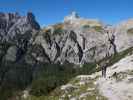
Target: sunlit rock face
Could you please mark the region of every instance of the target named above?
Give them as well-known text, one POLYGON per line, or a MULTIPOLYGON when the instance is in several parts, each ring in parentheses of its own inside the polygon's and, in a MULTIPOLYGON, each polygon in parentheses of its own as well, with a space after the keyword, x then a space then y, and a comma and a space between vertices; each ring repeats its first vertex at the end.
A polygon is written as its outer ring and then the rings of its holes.
POLYGON ((27 16, 21 16, 17 13, 0 13, 0 35, 1 41, 4 41, 13 40, 17 38, 17 35, 23 35, 28 32, 28 33, 32 31, 39 30, 40 28, 39 24, 35 21, 35 19, 34 15, 30 12, 29 13, 28 11, 27 16))
POLYGON ((52 25, 50 25, 42 29, 40 29, 40 25, 36 22, 35 17, 30 11, 26 16, 21 16, 17 13, 11 13, 3 14, 5 13, 0 13, 0 40, 2 44, 6 43, 7 44, 5 48, 5 49, 1 48, 0 49, 3 50, 1 56, 3 58, 6 60, 16 61, 20 61, 18 59, 25 62, 29 64, 33 64, 33 65, 38 62, 41 63, 56 63, 63 64, 67 63, 80 64, 88 63, 101 60, 102 59, 106 57, 121 51, 130 47, 132 47, 133 37, 132 35, 133 31, 133 20, 131 19, 115 26, 107 25, 96 19, 86 19, 81 17, 75 12, 73 12, 69 15, 65 17, 63 22, 52 25), (5 50, 6 49, 7 52, 4 52, 5 50))
POLYGON ((40 27, 38 23, 36 22, 35 17, 31 12, 28 12, 26 16, 22 16, 17 13, 2 13, 1 11, 0 16, 0 40, 1 48, 1 52, 5 52, 5 54, 6 52, 5 57, 3 53, 3 55, 6 61, 7 60, 15 61, 20 58, 21 58, 22 54, 23 56, 27 50, 29 44, 30 46, 32 39, 32 38, 35 34, 36 32, 40 30, 40 27))
POLYGON ((34 44, 38 44, 42 46, 43 47, 45 52, 52 63, 61 63, 59 64, 67 63, 82 64, 91 62, 98 61, 105 57, 115 53, 117 51, 114 42, 115 41, 114 39, 115 37, 112 32, 113 31, 113 27, 110 28, 99 21, 97 20, 92 19, 88 19, 80 18, 78 14, 74 12, 70 15, 65 17, 64 21, 62 23, 54 24, 56 25, 51 25, 43 29, 38 35, 35 39, 34 44))
POLYGON ((116 25, 115 29, 116 27, 116 32, 115 33, 116 39, 115 43, 117 46, 118 51, 123 51, 123 50, 133 46, 133 19, 129 19, 129 20, 121 22, 120 24, 116 25))
POLYGON ((79 19, 79 15, 75 12, 72 12, 72 13, 64 18, 64 22, 70 22, 71 24, 75 22, 74 21, 78 20, 79 19))

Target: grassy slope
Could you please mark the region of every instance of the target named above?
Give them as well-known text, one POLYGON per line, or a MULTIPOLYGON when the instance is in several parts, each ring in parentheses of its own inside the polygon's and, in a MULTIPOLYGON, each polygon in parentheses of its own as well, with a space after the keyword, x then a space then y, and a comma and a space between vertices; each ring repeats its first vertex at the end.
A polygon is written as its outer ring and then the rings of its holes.
MULTIPOLYGON (((89 64, 85 64, 82 68, 78 68, 71 73, 69 73, 69 75, 72 74, 71 77, 66 77, 69 78, 66 82, 68 82, 71 78, 81 74, 86 75, 91 74, 97 71, 98 71, 102 70, 100 68, 96 69, 96 63, 93 63, 89 64)), ((89 100, 96 100, 94 99, 97 95, 98 96, 101 98, 105 98, 101 96, 100 96, 97 89, 95 88, 97 87, 93 84, 94 80, 90 80, 88 81, 92 81, 84 86, 80 86, 79 89, 80 90, 75 92, 69 93, 73 96, 77 96, 82 94, 81 93, 87 92, 86 89, 86 87, 90 87, 90 88, 94 87, 95 89, 96 90, 92 91, 90 92, 94 95, 87 96, 86 98, 93 98, 89 100)), ((101 61, 97 62, 99 64, 103 62, 109 61, 109 66, 110 66, 117 62, 123 58, 128 54, 132 53, 133 49, 133 48, 128 48, 130 49, 127 49, 121 52, 111 56, 107 58, 102 59, 101 61)), ((54 100, 58 100, 61 95, 62 92, 58 87, 56 88, 46 96, 42 95, 38 97, 36 96, 31 96, 28 98, 32 98, 31 100, 51 100, 49 99, 54 100)), ((75 81, 75 79, 73 79, 69 82, 74 85, 78 82, 79 82, 79 80, 75 81)), ((65 97, 64 100, 69 100, 67 96, 66 95, 66 99, 65 97)), ((100 99, 103 100, 105 99, 100 99)), ((27 99, 29 100, 31 99, 27 99)))

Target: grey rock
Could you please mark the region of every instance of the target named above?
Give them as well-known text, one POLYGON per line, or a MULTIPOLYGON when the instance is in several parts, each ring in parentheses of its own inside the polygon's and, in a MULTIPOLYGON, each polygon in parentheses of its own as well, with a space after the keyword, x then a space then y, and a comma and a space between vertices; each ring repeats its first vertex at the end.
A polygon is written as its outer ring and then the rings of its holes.
POLYGON ((17 48, 16 46, 12 46, 8 48, 10 49, 7 50, 7 52, 5 56, 5 60, 8 61, 12 61, 12 62, 16 61, 17 48))
POLYGON ((113 27, 109 28, 96 20, 88 20, 78 17, 73 13, 73 14, 65 18, 65 22, 49 26, 42 30, 35 39, 34 44, 37 44, 42 45, 46 53, 50 59, 53 63, 57 63, 63 64, 67 62, 67 63, 82 64, 91 62, 98 61, 117 52, 117 49, 115 43, 115 36, 113 32, 112 34, 113 27), (90 24, 90 27, 84 27, 88 25, 89 26, 90 24), (71 23, 68 22, 71 20, 71 23))
POLYGON ((124 21, 116 25, 115 30, 116 42, 115 40, 116 47, 119 52, 131 47, 133 47, 133 36, 132 31, 130 32, 128 32, 128 30, 133 28, 133 19, 128 19, 130 20, 124 21))
POLYGON ((4 50, 7 52, 5 59, 6 57, 6 60, 16 61, 15 60, 20 58, 27 50, 27 49, 31 43, 32 37, 34 37, 35 33, 40 30, 40 27, 38 23, 36 22, 35 17, 30 11, 29 13, 28 11, 27 16, 21 16, 17 13, 2 13, 1 11, 0 16, 0 43, 2 43, 6 45, 7 44, 11 44, 12 48, 11 46, 8 50, 4 50))

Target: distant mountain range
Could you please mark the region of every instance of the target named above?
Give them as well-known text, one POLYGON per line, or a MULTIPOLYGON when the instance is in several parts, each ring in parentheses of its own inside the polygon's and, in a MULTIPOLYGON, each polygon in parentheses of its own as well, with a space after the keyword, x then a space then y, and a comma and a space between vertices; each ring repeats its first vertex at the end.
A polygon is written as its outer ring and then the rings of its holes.
POLYGON ((133 20, 131 19, 115 26, 115 27, 103 24, 103 23, 97 20, 91 19, 86 19, 79 17, 79 16, 76 12, 72 12, 72 14, 68 16, 65 17, 63 22, 45 27, 42 30, 39 25, 35 19, 35 16, 30 12, 25 16, 21 16, 17 13, 11 13, 3 14, 5 13, 0 13, 0 42, 3 43, 7 43, 11 45, 5 50, 7 51, 1 59, 4 59, 8 61, 16 61, 22 60, 27 63, 32 63, 37 61, 41 63, 59 63, 61 64, 66 63, 83 64, 85 63, 97 61, 105 57, 133 46, 132 40, 133 30, 133 20), (40 53, 39 51, 38 53, 37 49, 41 49, 40 53), (34 49, 29 49, 32 48, 34 49), (32 59, 33 61, 30 60, 32 59))

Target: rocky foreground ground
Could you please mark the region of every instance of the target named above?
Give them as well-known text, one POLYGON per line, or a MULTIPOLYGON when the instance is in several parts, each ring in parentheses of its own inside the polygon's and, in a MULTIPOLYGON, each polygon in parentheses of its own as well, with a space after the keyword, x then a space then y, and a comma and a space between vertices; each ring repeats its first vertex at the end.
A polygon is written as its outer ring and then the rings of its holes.
MULTIPOLYGON (((77 76, 69 81, 68 84, 61 86, 51 93, 51 96, 46 97, 44 96, 40 97, 40 99, 33 98, 36 100, 42 100, 45 98, 49 100, 51 99, 52 100, 132 100, 133 98, 133 60, 133 55, 131 54, 130 54, 116 63, 111 66, 108 67, 107 72, 107 77, 105 78, 102 77, 101 72, 97 72, 91 75, 81 75, 77 76), (116 71, 116 75, 115 73, 116 71)), ((28 100, 29 100, 34 97, 30 96, 29 95, 28 100)))
POLYGON ((69 100, 132 100, 133 98, 133 62, 133 55, 129 55, 113 65, 114 66, 110 66, 107 71, 107 76, 108 77, 104 78, 101 76, 101 72, 98 72, 91 75, 82 75, 78 76, 70 81, 67 85, 65 85, 60 88, 62 92, 61 99, 59 100, 65 100, 66 98, 69 100), (116 72, 116 75, 113 74, 116 72))

